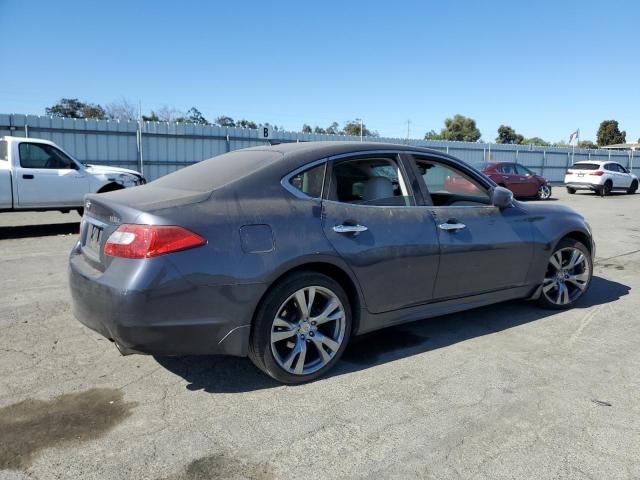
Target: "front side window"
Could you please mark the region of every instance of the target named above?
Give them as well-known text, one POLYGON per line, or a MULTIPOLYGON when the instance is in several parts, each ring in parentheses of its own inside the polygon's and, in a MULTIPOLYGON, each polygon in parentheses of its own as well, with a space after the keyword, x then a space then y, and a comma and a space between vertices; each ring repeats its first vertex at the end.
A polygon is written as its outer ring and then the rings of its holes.
POLYGON ((339 202, 366 205, 389 206, 407 206, 413 204, 412 196, 408 190, 407 183, 404 178, 398 163, 394 159, 380 158, 366 158, 340 162, 333 165, 329 188, 328 199, 339 202))
POLYGON ((615 167, 616 165, 618 171, 622 173, 628 173, 628 170, 627 172, 626 168, 619 164, 615 164, 615 167))
POLYGON ((453 167, 429 158, 413 157, 419 174, 425 185, 432 204, 437 206, 490 205, 491 199, 488 190, 464 172, 453 167))
POLYGON ((521 165, 517 164, 515 165, 518 175, 527 176, 533 175, 532 174, 532 172, 525 167, 524 167, 521 165))
POLYGON ((26 168, 55 169, 77 169, 76 164, 68 156, 58 149, 49 145, 44 144, 24 143, 20 143, 19 147, 20 161, 21 167, 26 168))
POLYGON ((313 198, 320 198, 322 194, 326 164, 324 162, 323 164, 309 169, 295 175, 290 178, 289 183, 295 188, 306 195, 313 198))

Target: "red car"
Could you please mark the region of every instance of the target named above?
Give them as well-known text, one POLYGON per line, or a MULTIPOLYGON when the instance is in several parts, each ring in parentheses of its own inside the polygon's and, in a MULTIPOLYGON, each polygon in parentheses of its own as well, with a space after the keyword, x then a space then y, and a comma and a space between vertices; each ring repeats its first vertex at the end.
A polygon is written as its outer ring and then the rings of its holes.
POLYGON ((508 162, 481 162, 473 164, 475 168, 483 173, 500 186, 506 187, 513 192, 514 196, 521 197, 537 198, 543 200, 550 198, 552 193, 551 186, 545 178, 535 174, 527 168, 519 164, 508 162))

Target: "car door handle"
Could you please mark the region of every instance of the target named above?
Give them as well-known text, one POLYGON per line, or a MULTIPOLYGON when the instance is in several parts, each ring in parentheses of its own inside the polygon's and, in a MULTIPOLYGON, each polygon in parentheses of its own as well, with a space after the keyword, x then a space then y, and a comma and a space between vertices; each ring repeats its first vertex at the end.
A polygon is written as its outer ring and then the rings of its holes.
POLYGON ((445 223, 441 223, 438 227, 442 230, 451 231, 455 231, 466 228, 466 225, 458 222, 447 222, 445 223))
POLYGON ((23 174, 22 177, 24 179, 34 179, 34 175, 32 174, 23 174))
POLYGON ((358 234, 368 230, 367 226, 357 224, 355 225, 350 225, 340 224, 342 225, 337 225, 333 227, 334 232, 343 234, 347 233, 351 233, 358 234))

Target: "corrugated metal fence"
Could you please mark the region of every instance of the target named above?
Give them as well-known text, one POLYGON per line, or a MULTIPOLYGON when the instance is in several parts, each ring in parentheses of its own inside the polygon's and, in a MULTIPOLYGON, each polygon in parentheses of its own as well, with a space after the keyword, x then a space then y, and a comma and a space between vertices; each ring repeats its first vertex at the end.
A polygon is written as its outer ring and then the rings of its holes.
MULTIPOLYGON (((226 152, 267 143, 258 136, 258 130, 177 123, 65 119, 54 117, 13 114, 0 114, 0 135, 25 136, 52 140, 82 162, 118 166, 141 170, 149 181, 183 167, 226 152)), ((478 143, 416 140, 410 139, 364 137, 368 141, 399 143, 427 147, 448 153, 470 163, 482 161, 515 161, 555 182, 562 181, 567 167, 573 163, 586 159, 614 160, 640 174, 640 161, 630 151, 584 150, 566 148, 487 144, 478 143)), ((278 131, 272 133, 272 141, 281 142, 312 141, 360 141, 359 137, 349 136, 308 134, 278 131)))

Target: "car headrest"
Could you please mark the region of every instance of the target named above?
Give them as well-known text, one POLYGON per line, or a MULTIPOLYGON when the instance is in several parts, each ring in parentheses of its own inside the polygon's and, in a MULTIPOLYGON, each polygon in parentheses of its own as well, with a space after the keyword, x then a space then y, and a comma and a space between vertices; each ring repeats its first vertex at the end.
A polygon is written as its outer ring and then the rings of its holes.
POLYGON ((394 189, 391 180, 385 177, 376 176, 369 179, 365 185, 363 193, 363 201, 367 201, 384 198, 389 198, 394 196, 394 189))

